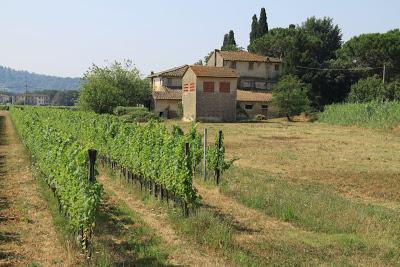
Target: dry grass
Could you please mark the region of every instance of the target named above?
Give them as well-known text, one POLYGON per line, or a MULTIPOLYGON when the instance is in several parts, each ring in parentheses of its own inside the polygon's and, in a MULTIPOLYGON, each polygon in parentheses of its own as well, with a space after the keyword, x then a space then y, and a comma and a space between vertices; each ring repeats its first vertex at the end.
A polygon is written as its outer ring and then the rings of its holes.
MULTIPOLYGON (((219 128, 224 131, 227 156, 240 158, 232 169, 223 176, 222 192, 245 205, 280 221, 282 225, 277 231, 272 226, 269 233, 251 240, 248 236, 238 237, 241 244, 259 255, 264 252, 269 258, 269 263, 283 265, 304 264, 362 265, 375 266, 400 264, 400 196, 399 192, 400 166, 400 137, 396 131, 388 132, 350 127, 340 127, 317 123, 291 123, 277 120, 273 122, 233 124, 199 124, 199 129, 208 128, 213 138, 219 128), (286 227, 288 222, 292 227, 286 227)), ((223 202, 223 197, 218 200, 223 202)))

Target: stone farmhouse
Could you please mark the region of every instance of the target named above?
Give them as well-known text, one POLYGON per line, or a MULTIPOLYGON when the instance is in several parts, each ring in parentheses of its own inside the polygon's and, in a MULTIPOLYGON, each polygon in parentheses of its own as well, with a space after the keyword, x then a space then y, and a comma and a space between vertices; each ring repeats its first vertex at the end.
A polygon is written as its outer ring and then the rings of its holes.
POLYGON ((272 89, 282 71, 282 59, 263 56, 243 51, 225 51, 215 50, 204 66, 191 66, 185 65, 157 73, 152 73, 147 77, 151 80, 152 88, 152 109, 162 117, 173 118, 182 110, 184 120, 196 120, 235 121, 238 108, 248 119, 260 114, 270 118, 277 115, 275 108, 271 105, 272 95, 272 89))
POLYGON ((16 103, 23 103, 27 105, 36 105, 40 106, 49 105, 50 101, 49 96, 45 94, 28 93, 24 93, 16 96, 16 100, 15 98, 16 103))

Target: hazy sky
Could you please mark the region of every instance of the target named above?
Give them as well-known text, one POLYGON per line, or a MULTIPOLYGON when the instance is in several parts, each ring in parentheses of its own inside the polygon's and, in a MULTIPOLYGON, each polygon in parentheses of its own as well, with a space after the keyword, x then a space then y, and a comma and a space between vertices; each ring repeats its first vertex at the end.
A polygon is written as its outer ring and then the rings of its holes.
POLYGON ((331 16, 343 31, 344 40, 362 33, 381 32, 400 27, 400 0, 338 0, 332 1, 302 0, 270 1, 248 0, 204 0, 200 1, 184 0, 143 0, 139 1, 113 0, 0 0, 0 65, 39 73, 63 76, 81 76, 92 63, 103 65, 107 61, 132 59, 142 73, 147 74, 152 70, 157 71, 186 63, 191 64, 203 57, 210 51, 221 46, 223 35, 231 29, 235 32, 237 44, 246 48, 248 44, 251 18, 255 12, 258 16, 261 6, 266 8, 270 28, 277 27, 287 27, 290 23, 299 24, 309 17, 314 15, 318 17, 331 16))

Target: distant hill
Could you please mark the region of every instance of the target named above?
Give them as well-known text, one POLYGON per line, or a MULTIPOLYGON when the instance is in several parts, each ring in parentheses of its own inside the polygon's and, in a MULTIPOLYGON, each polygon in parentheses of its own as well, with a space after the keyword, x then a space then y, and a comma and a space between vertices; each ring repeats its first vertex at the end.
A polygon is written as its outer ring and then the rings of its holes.
POLYGON ((0 66, 0 91, 7 91, 16 93, 25 91, 25 86, 27 83, 29 91, 48 90, 79 90, 81 82, 80 78, 65 78, 53 76, 37 74, 24 71, 18 71, 4 66, 0 66))

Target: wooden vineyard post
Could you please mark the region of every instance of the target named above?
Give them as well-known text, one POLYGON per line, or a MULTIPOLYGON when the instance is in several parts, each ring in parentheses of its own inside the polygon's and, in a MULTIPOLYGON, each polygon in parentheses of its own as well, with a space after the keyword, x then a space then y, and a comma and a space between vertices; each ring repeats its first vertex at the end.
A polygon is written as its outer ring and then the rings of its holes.
MULTIPOLYGON (((221 148, 222 146, 222 130, 219 130, 218 137, 218 164, 219 165, 220 159, 219 157, 221 148)), ((219 166, 218 166, 216 171, 216 184, 219 185, 220 181, 220 174, 221 176, 220 170, 220 166, 219 166)))
POLYGON ((206 164, 207 160, 206 158, 207 154, 207 128, 205 128, 204 131, 204 136, 203 153, 203 170, 204 180, 207 180, 207 168, 206 164))
POLYGON ((97 151, 93 149, 89 149, 88 151, 89 159, 89 169, 88 178, 89 182, 94 182, 95 180, 95 164, 97 155, 97 151))

